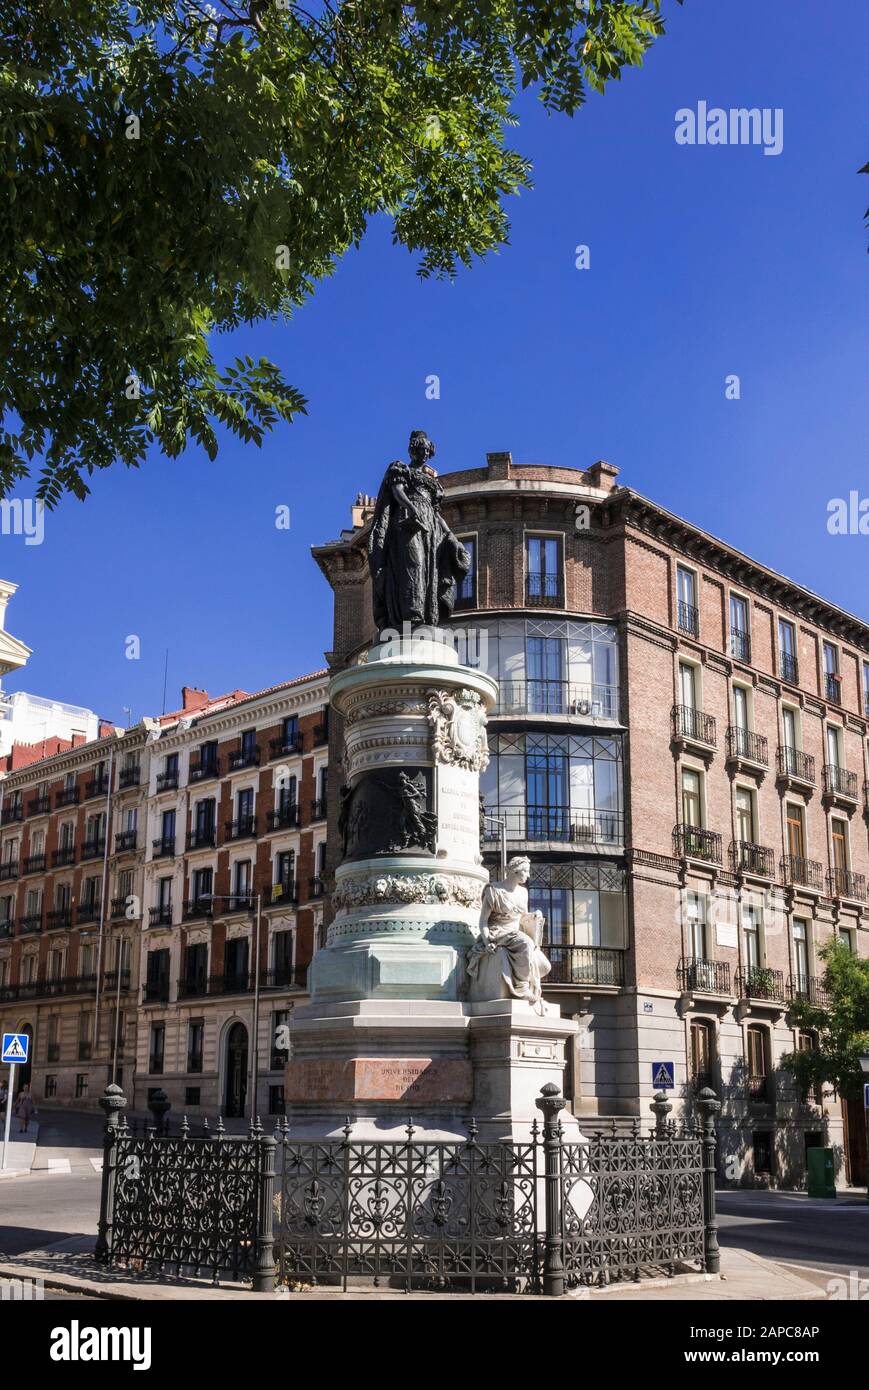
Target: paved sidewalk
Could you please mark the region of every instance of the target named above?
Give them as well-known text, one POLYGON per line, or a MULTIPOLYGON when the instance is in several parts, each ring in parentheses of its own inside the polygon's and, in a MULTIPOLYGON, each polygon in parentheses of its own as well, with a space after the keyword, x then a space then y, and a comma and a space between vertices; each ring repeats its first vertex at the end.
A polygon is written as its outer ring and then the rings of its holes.
MULTIPOLYGON (((39 1124, 31 1120, 25 1134, 19 1133, 19 1120, 14 1114, 12 1118, 5 1170, 0 1170, 0 1180, 29 1173, 35 1159, 39 1132, 39 1124)), ((0 1123, 0 1151, 2 1151, 2 1144, 5 1122, 5 1114, 0 1123)))
MULTIPOLYGON (((72 1236, 42 1250, 31 1251, 0 1263, 0 1278, 41 1279, 48 1289, 128 1301, 201 1301, 205 1300, 286 1301, 353 1301, 359 1299, 419 1301, 469 1299, 540 1301, 523 1295, 451 1293, 406 1293, 388 1289, 358 1288, 344 1294, 340 1289, 312 1288, 296 1292, 252 1293, 247 1285, 227 1283, 215 1288, 207 1282, 168 1277, 130 1279, 122 1270, 97 1267, 92 1260, 93 1236, 72 1236)), ((574 1301, 618 1300, 631 1301, 801 1301, 826 1298, 826 1292, 784 1267, 740 1249, 722 1250, 722 1278, 693 1274, 598 1290, 579 1290, 567 1296, 574 1301)))

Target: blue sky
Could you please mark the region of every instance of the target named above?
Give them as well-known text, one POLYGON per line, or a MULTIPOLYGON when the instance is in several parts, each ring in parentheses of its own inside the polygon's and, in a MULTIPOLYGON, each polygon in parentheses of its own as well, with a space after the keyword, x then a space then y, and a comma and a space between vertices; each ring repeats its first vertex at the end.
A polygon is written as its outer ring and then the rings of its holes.
POLYGON ((375 491, 386 462, 404 453, 410 428, 423 427, 435 438, 439 471, 481 465, 487 451, 510 449, 516 461, 583 467, 603 457, 620 467, 622 481, 866 619, 866 537, 827 534, 827 501, 855 489, 869 498, 866 446, 866 333, 869 268, 862 218, 869 182, 855 172, 869 157, 864 101, 869 12, 856 0, 828 6, 752 0, 668 5, 669 30, 640 69, 589 102, 574 120, 550 116, 524 98, 513 142, 535 163, 535 189, 511 202, 511 244, 450 284, 417 281, 413 257, 391 245, 387 223, 379 223, 291 323, 244 330, 217 347, 272 357, 309 399, 309 418, 279 429, 260 451, 226 440, 214 465, 193 447, 178 461, 155 457, 138 473, 117 468, 96 479, 88 502, 67 501, 48 517, 42 546, 0 535, 0 575, 21 585, 8 611, 7 627, 35 650, 27 668, 4 684, 90 706, 119 723, 161 710, 165 650, 169 649, 168 708, 175 707, 181 684, 254 690, 321 665, 331 637, 330 592, 308 551, 346 526, 355 491, 375 491), (679 146, 674 140, 675 112, 704 100, 710 106, 783 108, 783 152, 766 157, 759 146, 679 146), (291 530, 275 529, 275 506, 291 507, 291 530), (740 376, 740 400, 725 399, 725 376, 740 376), (590 270, 575 269, 574 248, 590 247, 590 270), (426 376, 440 376, 440 400, 425 399, 426 376), (141 659, 125 658, 126 637, 140 637, 141 659))

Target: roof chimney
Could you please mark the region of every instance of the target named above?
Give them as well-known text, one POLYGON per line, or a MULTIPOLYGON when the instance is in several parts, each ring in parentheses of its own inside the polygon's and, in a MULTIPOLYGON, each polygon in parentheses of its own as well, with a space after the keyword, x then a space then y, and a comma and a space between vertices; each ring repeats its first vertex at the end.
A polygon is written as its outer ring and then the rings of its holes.
POLYGON ((491 452, 486 454, 489 477, 494 480, 505 480, 509 478, 512 464, 512 454, 508 451, 502 452, 491 452))
POLYGON ((182 697, 182 711, 187 712, 200 710, 204 708, 208 705, 210 698, 207 692, 195 687, 184 686, 181 691, 182 697))
POLYGON ((351 508, 351 525, 353 530, 360 529, 373 515, 376 504, 376 499, 369 495, 359 492, 351 508))
POLYGON ((604 460, 597 460, 586 472, 588 482, 591 487, 606 492, 612 491, 619 472, 618 468, 604 460))

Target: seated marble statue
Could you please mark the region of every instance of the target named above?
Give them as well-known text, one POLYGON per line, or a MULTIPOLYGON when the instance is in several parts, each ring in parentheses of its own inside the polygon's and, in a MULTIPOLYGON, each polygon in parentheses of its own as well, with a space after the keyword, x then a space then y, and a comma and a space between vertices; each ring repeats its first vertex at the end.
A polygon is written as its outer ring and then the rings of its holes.
POLYGON ((542 981, 552 968, 540 947, 544 924, 543 913, 529 911, 526 884, 530 874, 530 860, 524 857, 515 857, 508 863, 506 880, 489 883, 483 892, 478 939, 468 955, 467 968, 471 983, 471 998, 478 1001, 509 997, 522 998, 542 1013, 542 981))

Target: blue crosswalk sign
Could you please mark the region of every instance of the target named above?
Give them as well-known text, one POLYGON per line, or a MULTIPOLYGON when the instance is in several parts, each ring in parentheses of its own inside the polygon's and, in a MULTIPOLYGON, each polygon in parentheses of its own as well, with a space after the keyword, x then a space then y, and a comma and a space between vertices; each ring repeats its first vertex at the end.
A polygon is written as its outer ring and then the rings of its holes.
POLYGON ((652 1065, 652 1085, 658 1089, 673 1089, 675 1084, 674 1078, 675 1064, 671 1061, 654 1061, 652 1065))
POLYGON ((2 1038, 2 1055, 0 1055, 0 1063, 4 1064, 21 1063, 26 1063, 28 1058, 29 1038, 26 1033, 3 1033, 2 1038))

